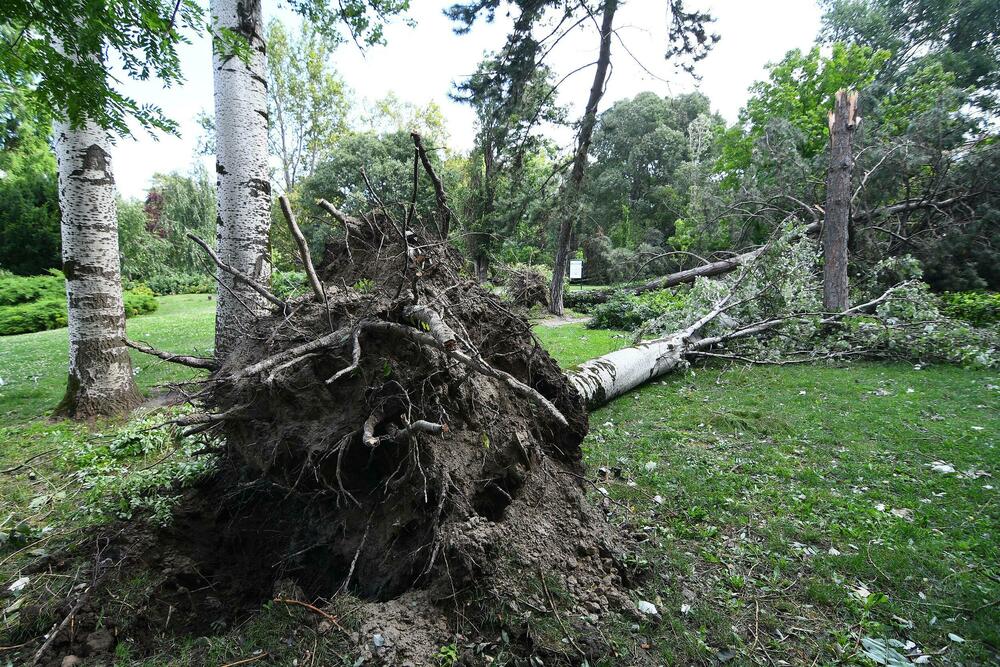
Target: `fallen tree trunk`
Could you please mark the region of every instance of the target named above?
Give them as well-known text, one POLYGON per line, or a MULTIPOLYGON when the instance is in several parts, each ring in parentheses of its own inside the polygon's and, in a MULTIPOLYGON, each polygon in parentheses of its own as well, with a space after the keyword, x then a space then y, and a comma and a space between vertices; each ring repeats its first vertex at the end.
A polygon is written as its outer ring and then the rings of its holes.
MULTIPOLYGON (((566 306, 593 305, 607 302, 615 293, 626 293, 636 295, 693 282, 700 277, 712 277, 728 273, 754 260, 764 251, 764 246, 735 256, 659 277, 637 286, 568 293, 565 297, 566 306)), ((802 234, 816 233, 820 228, 820 224, 815 221, 791 236, 790 240, 794 240, 802 234)))
MULTIPOLYGON (((564 302, 567 307, 591 306, 607 302, 615 293, 639 294, 693 282, 699 277, 712 277, 728 273, 758 257, 764 248, 758 248, 728 258, 652 279, 639 285, 589 291, 570 292, 565 295, 564 302)), ((914 199, 880 207, 869 211, 854 211, 851 216, 854 221, 872 221, 878 218, 923 210, 944 210, 980 195, 979 191, 936 201, 927 199, 914 199)), ((822 226, 819 220, 806 226, 798 233, 791 236, 788 240, 794 240, 803 234, 813 234, 819 232, 822 226)))
MULTIPOLYGON (((704 351, 732 340, 763 334, 792 322, 816 314, 797 314, 760 321, 716 336, 702 337, 698 335, 701 330, 725 311, 730 306, 724 301, 709 313, 683 331, 618 350, 586 362, 569 375, 570 381, 585 402, 588 410, 592 411, 651 380, 688 365, 690 358, 704 351)), ((831 324, 845 317, 869 311, 887 299, 900 286, 894 286, 877 298, 839 313, 828 314, 819 321, 821 325, 831 324)))

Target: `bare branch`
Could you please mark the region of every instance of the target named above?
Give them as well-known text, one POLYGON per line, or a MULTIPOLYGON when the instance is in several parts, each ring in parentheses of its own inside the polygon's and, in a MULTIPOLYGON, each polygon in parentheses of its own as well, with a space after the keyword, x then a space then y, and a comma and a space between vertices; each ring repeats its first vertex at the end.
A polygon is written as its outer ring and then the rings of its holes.
POLYGON ((174 354, 156 349, 146 343, 125 339, 125 344, 129 347, 145 354, 157 357, 166 361, 194 368, 213 370, 217 369, 218 365, 214 359, 192 356, 174 354))
POLYGON ((231 275, 238 281, 244 283, 270 302, 279 307, 284 311, 287 307, 287 304, 269 291, 268 289, 249 277, 225 263, 219 258, 211 247, 203 240, 190 232, 185 235, 198 244, 209 256, 218 268, 231 275))
POLYGON ((451 351, 457 346, 457 337, 454 331, 448 326, 437 312, 428 306, 415 305, 405 307, 403 311, 404 316, 415 319, 427 326, 429 332, 446 350, 451 351))
POLYGON ((356 231, 362 227, 361 221, 343 212, 338 209, 325 199, 317 199, 316 204, 323 209, 342 224, 350 231, 356 231))
POLYGON ((352 331, 353 327, 343 327, 331 333, 298 346, 290 348, 234 373, 232 380, 236 380, 267 371, 277 366, 321 349, 340 346, 348 341, 352 331))
POLYGON ((434 187, 438 212, 440 234, 442 239, 447 239, 450 231, 450 224, 453 214, 448 204, 447 198, 442 181, 436 174, 424 148, 420 134, 416 132, 411 132, 411 136, 422 164, 434 187))
POLYGON ((324 291, 314 268, 309 248, 306 240, 295 220, 288 200, 285 195, 280 195, 279 200, 280 206, 293 237, 297 245, 301 259, 316 301, 324 303, 326 299, 324 291))

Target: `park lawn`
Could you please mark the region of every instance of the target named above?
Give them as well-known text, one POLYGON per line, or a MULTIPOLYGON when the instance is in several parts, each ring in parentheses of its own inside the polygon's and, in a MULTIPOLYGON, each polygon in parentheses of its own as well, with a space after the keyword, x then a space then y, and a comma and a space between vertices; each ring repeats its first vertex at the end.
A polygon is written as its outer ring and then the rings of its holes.
MULTIPOLYGON (((655 382, 594 413, 584 449, 595 500, 641 541, 637 557, 646 573, 634 595, 656 605, 663 620, 638 627, 610 625, 602 630, 619 649, 621 660, 601 664, 630 664, 626 656, 647 650, 662 664, 808 664, 865 663, 859 656, 863 636, 913 641, 925 652, 941 652, 932 660, 979 664, 994 661, 1000 641, 1000 524, 998 435, 1000 431, 1000 373, 952 368, 860 363, 843 367, 811 366, 701 368, 655 382)), ((66 332, 61 330, 0 339, 0 468, 14 467, 34 455, 47 453, 26 467, 0 475, 0 520, 12 539, 0 547, 0 584, 18 577, 31 549, 52 548, 46 541, 77 525, 88 501, 77 496, 73 475, 109 435, 128 427, 114 422, 80 425, 49 421, 44 415, 59 399, 64 383, 66 332)), ((159 312, 129 320, 129 335, 171 351, 206 354, 211 350, 214 301, 196 295, 162 298, 159 312)), ((591 357, 629 344, 626 335, 571 325, 535 328, 542 342, 568 370, 591 357)), ((253 650, 284 651, 263 638, 282 634, 233 632, 215 640, 221 656, 241 656, 253 650)), ((146 391, 165 381, 191 377, 188 370, 137 355, 138 383, 146 391)), ((150 449, 134 459, 114 462, 123 478, 162 458, 164 450, 150 449)), ((51 595, 55 618, 59 596, 51 595)), ((267 624, 267 612, 253 622, 267 624)), ((103 520, 90 511, 86 521, 103 520)))
MULTIPOLYGON (((593 413, 585 448, 589 474, 608 494, 611 517, 642 537, 642 552, 652 574, 638 593, 658 606, 663 624, 641 629, 645 640, 666 664, 710 663, 737 656, 737 662, 820 664, 854 660, 862 637, 898 639, 957 663, 982 664, 997 661, 1000 637, 1000 373, 898 364, 859 363, 846 366, 737 366, 693 370, 644 387, 593 413)), ((581 325, 536 332, 568 368, 600 347, 581 325)), ((626 633, 619 637, 625 646, 637 640, 626 633)), ((617 347, 618 339, 604 339, 606 349, 617 347)))
MULTIPOLYGON (((37 418, 50 412, 59 401, 65 390, 68 347, 67 328, 0 338, 0 423, 20 422, 37 418)), ((130 338, 173 352, 210 356, 214 343, 214 321, 215 299, 213 295, 198 294, 158 297, 159 308, 152 313, 128 319, 126 327, 130 338)), ((198 372, 132 351, 136 380, 141 390, 148 393, 163 383, 191 378, 198 372)))

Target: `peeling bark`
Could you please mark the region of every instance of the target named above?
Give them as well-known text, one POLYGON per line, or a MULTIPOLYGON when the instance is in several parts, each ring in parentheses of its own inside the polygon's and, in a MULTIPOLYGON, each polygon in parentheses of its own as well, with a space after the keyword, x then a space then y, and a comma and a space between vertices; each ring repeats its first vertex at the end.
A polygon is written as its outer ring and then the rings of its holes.
POLYGON ((115 192, 109 140, 106 132, 91 121, 74 130, 66 121, 55 122, 55 150, 58 163, 63 267, 66 283, 69 336, 69 367, 66 393, 56 410, 57 415, 80 419, 101 415, 116 415, 128 413, 143 401, 133 379, 132 364, 125 342, 125 316, 121 285, 115 192))
MULTIPOLYGON (((217 165, 217 252, 222 262, 258 283, 269 284, 271 272, 269 238, 271 191, 269 179, 267 143, 266 59, 260 0, 212 0, 213 32, 228 29, 243 37, 249 45, 250 56, 246 63, 233 54, 221 52, 218 39, 213 53, 217 165)), ((234 339, 249 328, 246 322, 269 311, 266 299, 249 285, 220 269, 217 275, 221 288, 218 293, 215 352, 217 360, 223 360, 231 349, 234 339)))

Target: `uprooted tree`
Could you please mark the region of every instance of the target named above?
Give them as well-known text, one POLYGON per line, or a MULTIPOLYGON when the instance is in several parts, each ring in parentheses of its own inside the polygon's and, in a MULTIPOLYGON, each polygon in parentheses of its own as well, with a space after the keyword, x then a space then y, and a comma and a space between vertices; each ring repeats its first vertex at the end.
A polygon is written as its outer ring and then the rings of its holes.
MULTIPOLYGON (((460 270, 464 260, 443 235, 450 215, 443 189, 433 224, 425 224, 410 207, 396 217, 372 189, 372 211, 354 218, 321 199, 318 203, 341 228, 316 266, 286 200, 281 207, 301 255, 310 293, 287 301, 224 262, 203 240, 195 238, 221 272, 258 293, 271 308, 252 318, 224 360, 179 356, 132 342, 132 347, 164 359, 212 371, 192 401, 197 410, 173 421, 223 455, 218 472, 178 509, 175 527, 124 553, 163 573, 156 598, 119 633, 141 634, 165 618, 177 628, 197 628, 216 615, 222 589, 233 592, 233 620, 273 598, 289 604, 353 595, 360 630, 353 649, 384 664, 425 664, 461 623, 483 632, 507 632, 516 656, 544 656, 548 665, 595 661, 614 652, 594 629, 594 615, 642 615, 628 594, 636 574, 623 557, 627 542, 587 498, 581 443, 588 430, 588 411, 721 345, 769 332, 808 315, 788 313, 722 328, 713 326, 773 286, 755 281, 751 262, 727 289, 709 295, 702 313, 674 331, 585 363, 577 372, 565 375, 533 336, 527 322, 460 270), (541 615, 556 622, 558 630, 547 635, 531 623, 541 615), (215 582, 210 590, 200 584, 207 575, 215 582)), ((894 288, 850 311, 819 316, 820 328, 886 302, 894 288)), ((437 191, 440 185, 416 135, 414 165, 423 165, 437 191)), ((74 611, 102 580, 98 553, 92 585, 79 594, 74 611)))
MULTIPOLYGON (((262 484, 284 496, 283 510, 262 507, 274 534, 260 568, 283 563, 269 581, 290 576, 309 599, 328 598, 343 590, 370 602, 363 613, 386 640, 386 647, 365 647, 390 661, 424 664, 447 637, 437 620, 454 611, 490 624, 499 621, 488 609, 502 609, 512 600, 533 600, 568 624, 573 611, 590 603, 615 613, 638 614, 624 590, 628 575, 610 525, 585 499, 581 442, 587 431, 587 408, 581 396, 530 332, 529 324, 496 296, 458 274, 464 260, 433 227, 425 227, 412 212, 396 217, 372 190, 373 211, 356 219, 322 200, 318 202, 343 230, 340 238, 327 244, 323 261, 314 268, 289 206, 283 207, 293 237, 298 241, 312 294, 286 302, 203 247, 224 274, 256 291, 271 307, 268 313, 252 318, 223 361, 176 356, 134 344, 145 352, 212 371, 197 402, 200 410, 179 420, 189 435, 219 436, 236 472, 227 485, 262 484), (561 611, 554 608, 547 579, 572 601, 561 611), (407 627, 385 627, 388 617, 406 618, 407 627)), ((522 633, 518 620, 530 607, 504 614, 509 632, 518 633, 527 653, 550 651, 522 633)), ((598 656, 608 648, 574 641, 572 652, 598 656)), ((418 140, 417 153, 433 183, 438 182, 418 140)))

